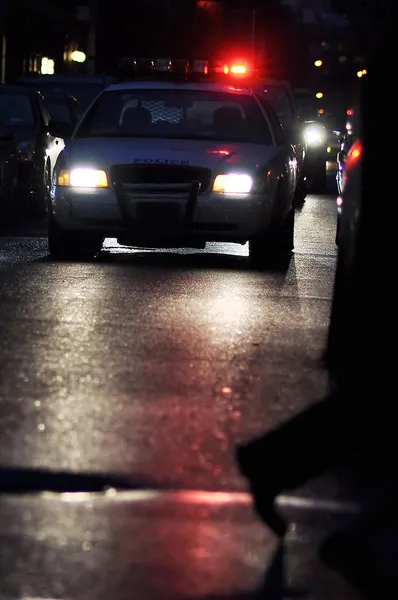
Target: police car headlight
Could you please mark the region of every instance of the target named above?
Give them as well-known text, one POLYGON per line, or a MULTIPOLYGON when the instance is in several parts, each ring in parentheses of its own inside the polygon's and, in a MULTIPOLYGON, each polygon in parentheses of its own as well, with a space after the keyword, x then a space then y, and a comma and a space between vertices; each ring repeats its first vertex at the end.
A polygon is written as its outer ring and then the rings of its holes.
POLYGON ((217 175, 214 182, 213 189, 214 192, 222 193, 239 194, 246 194, 251 192, 253 184, 253 180, 252 177, 246 174, 234 174, 223 174, 217 175))
POLYGON ((309 146, 319 146, 323 144, 326 140, 326 135, 325 131, 323 127, 319 125, 311 125, 307 126, 304 132, 304 136, 306 141, 309 146))
POLYGON ((108 187, 108 179, 105 171, 91 168, 76 168, 69 171, 67 170, 61 170, 57 177, 57 185, 65 187, 96 188, 101 188, 108 187))

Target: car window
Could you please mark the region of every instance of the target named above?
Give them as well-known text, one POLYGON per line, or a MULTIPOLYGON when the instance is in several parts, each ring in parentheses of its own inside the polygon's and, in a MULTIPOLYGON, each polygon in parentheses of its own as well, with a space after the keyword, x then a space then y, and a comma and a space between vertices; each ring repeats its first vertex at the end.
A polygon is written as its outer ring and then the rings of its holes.
POLYGON ((112 90, 104 92, 96 101, 84 118, 76 134, 77 137, 107 136, 134 137, 161 137, 183 139, 206 139, 252 143, 272 144, 272 137, 268 123, 254 97, 249 95, 203 90, 137 89, 135 90, 112 90))
POLYGON ((0 95, 0 121, 5 125, 13 127, 31 127, 35 126, 36 122, 35 114, 31 97, 27 94, 2 92, 0 95))
POLYGON ((42 116, 45 127, 47 127, 49 123, 50 118, 50 114, 48 109, 46 105, 43 101, 41 97, 39 95, 38 100, 38 104, 40 112, 42 116))
POLYGON ((104 84, 92 83, 71 83, 66 81, 66 82, 57 84, 51 83, 38 83, 38 87, 44 96, 49 95, 52 93, 63 93, 75 97, 81 106, 85 108, 101 93, 105 86, 104 84))
POLYGON ((50 111, 52 119, 54 120, 72 124, 73 120, 73 117, 70 106, 68 105, 67 101, 62 99, 46 98, 46 103, 50 111))

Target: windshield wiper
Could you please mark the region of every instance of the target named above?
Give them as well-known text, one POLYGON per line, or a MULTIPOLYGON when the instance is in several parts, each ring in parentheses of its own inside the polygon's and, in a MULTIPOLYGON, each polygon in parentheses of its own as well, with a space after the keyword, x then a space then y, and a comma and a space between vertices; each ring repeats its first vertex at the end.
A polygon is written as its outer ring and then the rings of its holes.
POLYGON ((150 487, 147 480, 132 479, 110 474, 103 474, 87 473, 83 472, 75 473, 68 471, 56 471, 44 469, 30 468, 19 468, 0 466, 0 493, 24 494, 31 493, 37 493, 45 491, 59 493, 88 492, 103 492, 108 489, 127 490, 143 489, 154 488, 153 483, 150 487))

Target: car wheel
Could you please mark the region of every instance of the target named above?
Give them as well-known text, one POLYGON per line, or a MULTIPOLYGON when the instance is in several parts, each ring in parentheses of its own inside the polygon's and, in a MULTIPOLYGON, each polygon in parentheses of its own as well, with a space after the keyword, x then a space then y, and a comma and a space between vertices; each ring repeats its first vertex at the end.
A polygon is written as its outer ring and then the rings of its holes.
POLYGON ((50 213, 48 228, 48 244, 50 256, 57 260, 67 260, 90 259, 95 257, 101 250, 104 238, 100 235, 66 231, 60 227, 50 213))
POLYGON ((260 237, 252 239, 249 243, 249 256, 251 265, 257 268, 263 268, 272 267, 283 263, 289 259, 294 248, 294 236, 295 210, 293 206, 282 223, 275 224, 271 224, 270 228, 260 237))

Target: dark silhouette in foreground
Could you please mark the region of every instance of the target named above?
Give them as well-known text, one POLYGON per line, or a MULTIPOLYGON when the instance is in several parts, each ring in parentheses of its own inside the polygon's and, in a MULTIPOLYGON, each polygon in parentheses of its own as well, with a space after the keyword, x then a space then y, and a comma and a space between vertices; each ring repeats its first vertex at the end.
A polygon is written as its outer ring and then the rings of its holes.
POLYGON ((361 134, 364 150, 362 168, 362 193, 359 203, 359 232, 355 239, 356 259, 349 276, 341 277, 337 266, 334 297, 326 358, 334 388, 328 397, 262 438, 238 448, 237 457, 241 471, 249 481, 257 511, 265 523, 279 535, 284 536, 287 524, 273 503, 279 493, 295 489, 326 472, 335 472, 339 478, 339 469, 345 467, 346 481, 340 480, 340 485, 359 500, 362 512, 325 541, 319 549, 319 555, 326 564, 344 575, 366 599, 398 598, 398 479, 396 455, 395 379, 394 348, 390 336, 395 327, 396 301, 392 287, 395 276, 395 220, 390 217, 395 209, 388 173, 394 168, 389 158, 388 148, 395 144, 398 137, 396 116, 387 117, 383 90, 388 87, 397 51, 397 36, 394 31, 378 48, 369 62, 368 74, 364 79, 361 109, 362 129, 361 134), (383 114, 386 119, 386 128, 379 126, 383 114))

